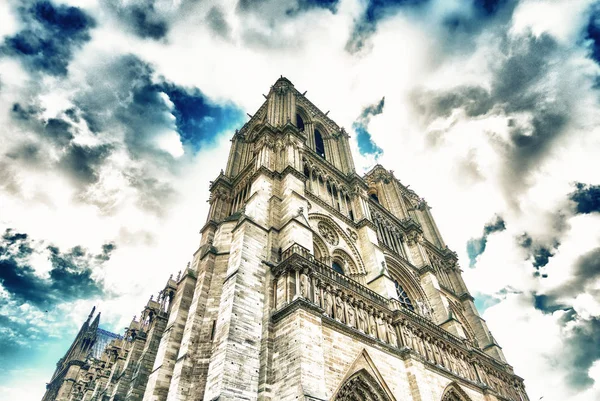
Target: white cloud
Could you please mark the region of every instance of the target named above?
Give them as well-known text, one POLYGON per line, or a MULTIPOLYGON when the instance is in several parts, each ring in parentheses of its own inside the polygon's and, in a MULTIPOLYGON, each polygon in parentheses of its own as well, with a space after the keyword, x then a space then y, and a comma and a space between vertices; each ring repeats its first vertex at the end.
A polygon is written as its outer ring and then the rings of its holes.
MULTIPOLYGON (((116 330, 124 327, 171 274, 183 269, 198 244, 198 231, 207 215, 208 183, 225 165, 231 132, 220 133, 215 143, 202 146, 197 154, 191 154, 175 131, 174 102, 162 93, 164 125, 143 133, 142 138, 151 137, 154 148, 166 150, 178 164, 165 169, 164 160, 136 158, 129 153, 125 141, 127 127, 115 124, 97 136, 83 120, 73 123, 78 132, 74 143, 88 146, 111 145, 114 149, 97 171, 98 180, 82 189, 57 168, 48 168, 64 154, 37 137, 28 126, 15 126, 10 111, 14 103, 41 105, 44 119, 62 116, 83 91, 118 92, 109 71, 122 56, 132 54, 151 65, 153 83, 163 80, 185 87, 198 88, 215 104, 235 104, 252 115, 264 100, 262 96, 279 75, 287 76, 309 99, 349 131, 364 107, 385 98, 384 112, 372 118, 367 129, 384 154, 377 160, 428 201, 447 244, 458 253, 470 290, 500 300, 483 314, 518 375, 525 377, 531 399, 591 401, 598 397, 598 361, 588 371, 596 386, 576 393, 566 381, 569 366, 558 359, 567 333, 564 310, 545 314, 534 308, 532 293, 549 294, 572 278, 579 257, 600 245, 598 215, 572 216, 572 206, 567 199, 574 182, 600 183, 596 157, 600 149, 597 77, 600 70, 577 40, 588 19, 589 1, 523 1, 512 19, 502 15, 472 22, 476 13, 466 2, 437 0, 426 6, 426 12, 395 10, 377 25, 361 51, 351 55, 345 48, 366 2, 349 0, 340 2, 335 13, 317 8, 288 17, 282 11, 290 2, 243 15, 232 1, 221 10, 228 34, 212 31, 205 19, 217 2, 158 2, 171 29, 162 40, 141 39, 102 3, 73 1, 93 15, 97 24, 90 42, 76 52, 67 77, 37 80, 12 58, 0 59, 0 135, 4 145, 11 148, 26 140, 39 143, 43 158, 37 166, 16 161, 0 172, 0 226, 14 228, 66 250, 79 244, 97 253, 102 244, 113 240, 118 246, 101 274, 114 296, 100 301, 81 301, 68 311, 68 325, 73 331, 88 313, 91 302, 100 302, 104 322, 116 330), (537 147, 547 146, 539 158, 531 156, 532 169, 513 170, 517 164, 514 126, 519 126, 533 139, 537 113, 551 109, 568 115, 561 134, 537 147), (479 88, 492 105, 484 112, 470 114, 463 103, 443 114, 419 104, 415 97, 457 93, 464 87, 479 88), (492 98, 507 59, 519 55, 539 64, 532 84, 519 82, 504 99, 492 98), (505 231, 492 233, 474 268, 470 270, 466 242, 482 235, 483 226, 498 214, 507 222, 505 231), (525 233, 554 253, 543 270, 548 278, 533 277, 532 252, 519 245, 518 237, 525 233), (538 40, 547 34, 556 39, 555 52, 535 59, 526 50, 530 33, 538 40), (140 185, 170 185, 167 201, 140 197, 140 185), (510 111, 510 105, 533 93, 535 107, 510 111), (464 29, 448 30, 447 16, 463 17, 464 29)), ((599 315, 600 304, 590 294, 578 293, 564 298, 584 320, 599 315)), ((6 4, 0 4, 0 37, 13 34, 18 27, 6 4)), ((359 173, 375 162, 373 155, 360 155, 355 138, 351 141, 359 173)), ((48 264, 39 258, 33 262, 39 274, 49 271, 48 264)), ((5 393, 28 399, 16 386, 5 393)), ((526 62, 505 81, 526 72, 526 62)), ((110 103, 126 103, 129 99, 107 98, 110 103)))

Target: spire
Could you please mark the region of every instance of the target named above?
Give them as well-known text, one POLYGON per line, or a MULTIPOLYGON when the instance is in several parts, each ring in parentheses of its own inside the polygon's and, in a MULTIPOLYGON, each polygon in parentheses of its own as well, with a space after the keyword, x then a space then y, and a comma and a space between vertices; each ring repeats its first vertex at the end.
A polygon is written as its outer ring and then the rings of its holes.
POLYGON ((100 318, 101 312, 99 312, 96 316, 93 322, 92 323, 91 327, 95 329, 97 329, 99 325, 100 318))
POLYGON ((94 305, 87 319, 86 323, 90 324, 89 323, 95 312, 96 308, 96 306, 94 305))

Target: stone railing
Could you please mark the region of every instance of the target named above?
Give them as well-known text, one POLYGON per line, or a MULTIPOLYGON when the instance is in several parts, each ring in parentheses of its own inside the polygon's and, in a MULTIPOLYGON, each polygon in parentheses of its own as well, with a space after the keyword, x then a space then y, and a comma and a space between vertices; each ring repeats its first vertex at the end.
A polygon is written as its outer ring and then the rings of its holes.
POLYGON ((294 244, 281 253, 281 263, 272 266, 275 294, 274 305, 275 313, 283 309, 295 300, 300 298, 317 308, 322 314, 352 329, 357 335, 368 337, 388 346, 399 350, 410 350, 425 362, 481 387, 493 389, 501 398, 514 401, 528 401, 522 379, 514 375, 509 366, 495 360, 470 344, 467 340, 455 336, 444 330, 427 318, 405 308, 396 299, 387 299, 350 278, 336 272, 327 265, 317 260, 305 247, 294 244))

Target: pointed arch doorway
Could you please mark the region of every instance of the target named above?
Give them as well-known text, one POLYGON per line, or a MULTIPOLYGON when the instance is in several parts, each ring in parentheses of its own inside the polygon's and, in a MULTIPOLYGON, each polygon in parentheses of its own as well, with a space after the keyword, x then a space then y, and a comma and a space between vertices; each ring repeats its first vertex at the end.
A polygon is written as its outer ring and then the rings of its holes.
POLYGON ((455 382, 451 382, 445 389, 442 396, 441 401, 472 401, 471 399, 459 385, 455 382))
POLYGON ((346 381, 340 388, 337 393, 332 399, 332 401, 391 401, 383 389, 379 384, 364 368, 349 377, 346 381))

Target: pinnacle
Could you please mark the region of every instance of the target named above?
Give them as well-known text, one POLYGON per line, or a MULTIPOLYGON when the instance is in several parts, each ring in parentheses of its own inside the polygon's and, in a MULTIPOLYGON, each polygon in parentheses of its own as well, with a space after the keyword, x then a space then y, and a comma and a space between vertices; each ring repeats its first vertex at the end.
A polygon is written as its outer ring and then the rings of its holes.
POLYGON ((274 85, 275 86, 277 86, 279 84, 288 84, 292 86, 293 86, 293 83, 287 78, 282 75, 278 78, 274 85))

